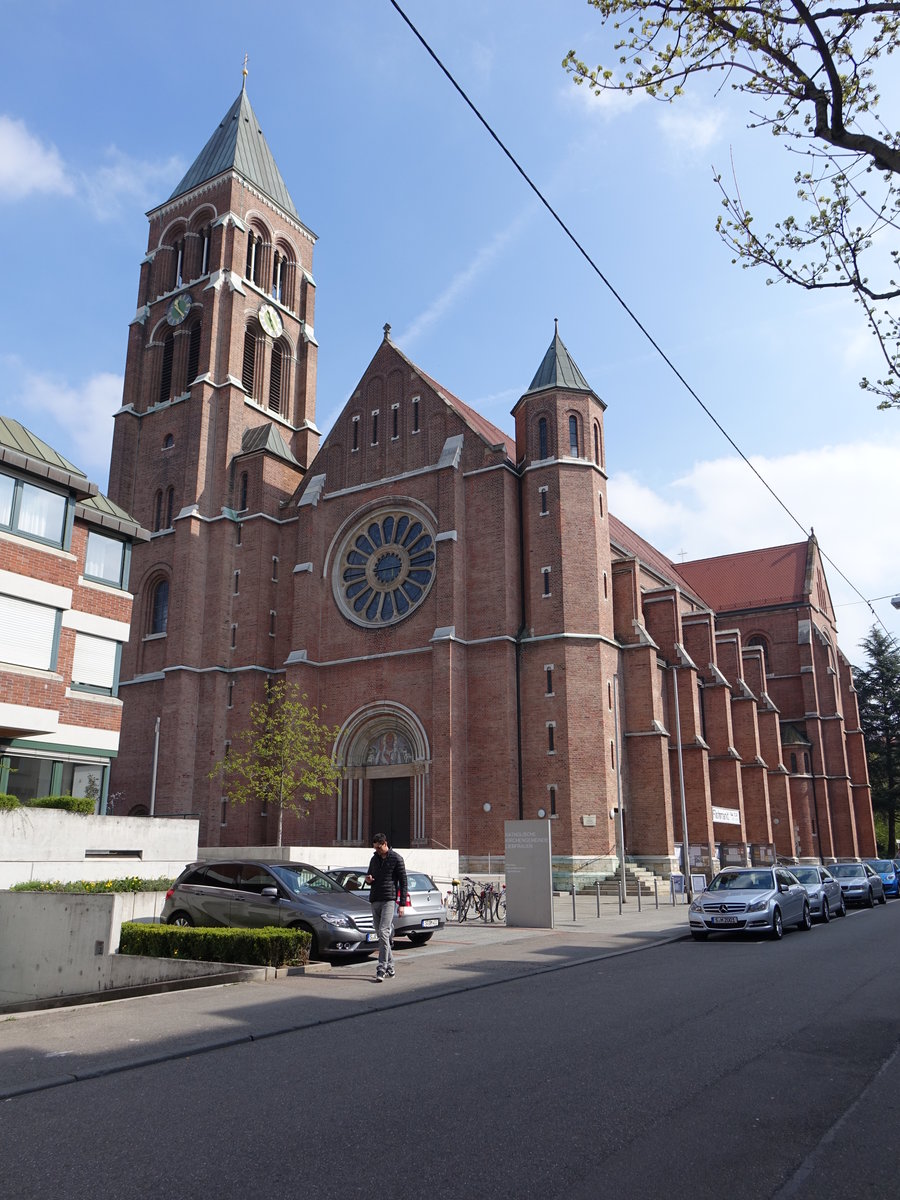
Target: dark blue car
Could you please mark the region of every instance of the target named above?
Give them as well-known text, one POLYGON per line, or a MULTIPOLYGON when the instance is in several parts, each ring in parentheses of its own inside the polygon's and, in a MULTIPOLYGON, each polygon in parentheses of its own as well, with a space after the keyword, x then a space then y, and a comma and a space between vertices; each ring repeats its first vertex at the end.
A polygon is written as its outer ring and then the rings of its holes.
POLYGON ((872 859, 864 861, 878 874, 882 881, 886 897, 900 898, 900 878, 895 862, 890 859, 872 859))

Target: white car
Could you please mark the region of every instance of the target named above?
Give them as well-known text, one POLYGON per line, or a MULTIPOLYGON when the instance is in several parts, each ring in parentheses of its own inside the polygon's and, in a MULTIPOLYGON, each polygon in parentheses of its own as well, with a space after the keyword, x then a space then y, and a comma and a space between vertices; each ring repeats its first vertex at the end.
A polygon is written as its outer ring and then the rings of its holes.
POLYGON ((776 940, 782 938, 785 926, 795 925, 799 930, 811 929, 811 909, 806 889, 786 867, 755 867, 751 868, 726 868, 714 878, 707 889, 694 899, 689 911, 690 933, 695 940, 706 940, 711 932, 767 933, 776 940))

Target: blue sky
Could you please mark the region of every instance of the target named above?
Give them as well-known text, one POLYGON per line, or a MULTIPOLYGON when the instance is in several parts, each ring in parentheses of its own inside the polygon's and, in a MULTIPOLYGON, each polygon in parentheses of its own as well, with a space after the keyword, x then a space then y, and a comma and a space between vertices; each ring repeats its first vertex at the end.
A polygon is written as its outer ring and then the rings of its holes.
MULTIPOLYGON (((458 396, 510 432, 510 409, 533 377, 559 318, 561 336, 589 382, 606 401, 610 504, 618 515, 676 560, 799 540, 800 532, 769 497, 549 217, 386 0, 307 0, 267 9, 224 0, 159 1, 151 8, 97 0, 2 0, 5 72, 0 105, 0 208, 5 286, 0 294, 0 351, 6 384, 4 408, 106 486, 113 414, 120 401, 128 323, 135 313, 139 263, 147 247, 146 211, 166 198, 241 89, 242 56, 249 54, 249 96, 302 219, 317 235, 318 424, 326 432, 377 348, 386 320, 400 349, 458 396)), ((656 340, 829 556, 868 598, 900 592, 900 525, 896 520, 900 412, 880 413, 856 380, 879 371, 873 344, 849 298, 767 286, 761 272, 736 268, 713 230, 720 205, 712 167, 730 173, 733 159, 745 198, 760 216, 791 211, 793 166, 770 134, 748 131, 740 103, 697 87, 676 106, 620 97, 599 101, 572 84, 559 65, 572 46, 590 61, 608 61, 612 36, 583 0, 405 0, 404 9, 656 340)), ((852 661, 872 617, 832 567, 828 573, 844 647, 852 661)), ((892 633, 900 618, 885 599, 874 606, 892 633)))

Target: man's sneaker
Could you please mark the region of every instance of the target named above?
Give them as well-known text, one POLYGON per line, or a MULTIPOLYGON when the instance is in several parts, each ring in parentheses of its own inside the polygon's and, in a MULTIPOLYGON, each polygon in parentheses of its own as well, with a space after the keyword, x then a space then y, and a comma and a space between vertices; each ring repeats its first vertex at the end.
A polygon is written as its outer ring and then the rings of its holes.
POLYGON ((395 969, 391 966, 387 968, 385 973, 388 978, 393 978, 395 974, 395 969))
POLYGON ((380 983, 384 982, 384 974, 379 972, 380 973, 376 973, 375 982, 380 983))

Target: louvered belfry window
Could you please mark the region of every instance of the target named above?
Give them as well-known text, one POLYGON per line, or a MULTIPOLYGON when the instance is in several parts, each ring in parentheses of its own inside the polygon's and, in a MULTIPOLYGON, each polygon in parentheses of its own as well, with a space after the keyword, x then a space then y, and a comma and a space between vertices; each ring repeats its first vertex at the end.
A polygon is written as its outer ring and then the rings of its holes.
POLYGON ((201 325, 199 321, 191 326, 189 334, 187 373, 186 386, 190 387, 199 373, 199 365, 201 330, 201 325))
POLYGON ((270 410, 276 413, 282 413, 284 369, 284 347, 282 343, 275 343, 272 350, 269 381, 269 396, 268 405, 270 410))
POLYGON ((255 399, 256 369, 256 338, 255 331, 249 326, 245 332, 242 372, 242 385, 248 396, 255 399))
POLYGON ((171 397, 172 373, 174 353, 174 335, 170 331, 164 339, 163 346, 162 366, 160 380, 159 399, 160 403, 166 403, 171 397))

